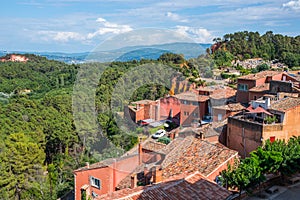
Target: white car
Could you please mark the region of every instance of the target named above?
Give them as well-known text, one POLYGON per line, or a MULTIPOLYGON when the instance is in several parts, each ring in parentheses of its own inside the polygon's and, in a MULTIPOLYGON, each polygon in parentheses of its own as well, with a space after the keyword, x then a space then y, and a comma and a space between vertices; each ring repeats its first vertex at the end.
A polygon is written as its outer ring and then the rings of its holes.
POLYGON ((166 131, 162 129, 159 130, 154 134, 152 136, 153 139, 157 139, 166 135, 166 131))

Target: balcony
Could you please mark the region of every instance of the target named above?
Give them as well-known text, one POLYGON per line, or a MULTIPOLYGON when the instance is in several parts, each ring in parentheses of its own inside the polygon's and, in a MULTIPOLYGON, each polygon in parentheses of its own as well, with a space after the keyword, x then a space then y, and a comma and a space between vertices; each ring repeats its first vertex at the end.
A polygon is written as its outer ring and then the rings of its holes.
MULTIPOLYGON (((243 115, 239 115, 231 117, 233 119, 235 119, 236 123, 238 122, 238 123, 242 124, 242 127, 248 126, 253 128, 254 129, 255 127, 262 130, 263 131, 269 132, 272 131, 279 131, 283 130, 283 125, 282 123, 274 122, 270 124, 265 123, 264 121, 264 117, 249 115, 250 114, 245 114, 243 115)), ((229 120, 232 122, 234 120, 229 120)))

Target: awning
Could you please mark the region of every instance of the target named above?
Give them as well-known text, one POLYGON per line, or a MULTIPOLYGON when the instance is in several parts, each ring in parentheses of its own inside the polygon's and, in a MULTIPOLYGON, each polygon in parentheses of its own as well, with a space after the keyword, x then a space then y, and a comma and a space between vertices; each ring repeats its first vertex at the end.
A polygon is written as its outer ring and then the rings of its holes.
POLYGON ((256 108, 255 109, 251 106, 249 106, 246 110, 250 113, 264 113, 268 115, 273 115, 271 113, 267 111, 263 108, 259 106, 256 108))
POLYGON ((87 190, 89 187, 89 185, 87 184, 84 185, 80 188, 83 190, 87 190))

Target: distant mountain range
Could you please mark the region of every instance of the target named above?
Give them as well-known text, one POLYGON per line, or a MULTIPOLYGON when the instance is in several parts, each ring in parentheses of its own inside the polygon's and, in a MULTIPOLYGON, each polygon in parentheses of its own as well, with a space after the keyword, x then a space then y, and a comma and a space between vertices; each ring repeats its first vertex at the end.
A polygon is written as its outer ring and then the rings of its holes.
POLYGON ((186 59, 199 57, 198 56, 205 53, 205 50, 211 46, 211 44, 189 43, 171 43, 167 44, 163 44, 144 46, 133 46, 125 47, 118 49, 103 51, 86 52, 80 53, 72 53, 50 52, 35 52, 13 51, 0 51, 0 56, 3 56, 9 53, 15 53, 22 54, 29 53, 34 54, 45 57, 52 60, 56 60, 68 63, 81 63, 93 61, 105 62, 116 61, 125 61, 147 59, 156 59, 162 54, 168 52, 179 54, 183 54, 186 59))

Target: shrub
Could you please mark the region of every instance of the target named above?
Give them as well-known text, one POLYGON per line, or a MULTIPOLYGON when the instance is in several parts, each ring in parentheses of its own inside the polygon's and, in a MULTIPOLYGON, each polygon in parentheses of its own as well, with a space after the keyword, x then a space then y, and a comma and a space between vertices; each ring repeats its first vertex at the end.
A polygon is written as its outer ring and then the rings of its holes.
POLYGON ((171 142, 170 138, 164 137, 160 138, 157 140, 159 142, 167 145, 168 144, 171 142))

